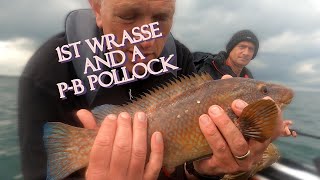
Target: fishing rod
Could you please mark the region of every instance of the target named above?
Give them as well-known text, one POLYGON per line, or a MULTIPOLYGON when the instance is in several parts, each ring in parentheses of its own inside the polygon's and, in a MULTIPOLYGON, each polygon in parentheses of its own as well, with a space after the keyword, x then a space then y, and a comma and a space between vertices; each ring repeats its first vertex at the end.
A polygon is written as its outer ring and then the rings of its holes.
POLYGON ((302 132, 302 131, 294 129, 290 129, 291 133, 294 131, 296 132, 298 136, 301 135, 299 136, 303 136, 315 139, 320 139, 320 136, 317 136, 302 132))

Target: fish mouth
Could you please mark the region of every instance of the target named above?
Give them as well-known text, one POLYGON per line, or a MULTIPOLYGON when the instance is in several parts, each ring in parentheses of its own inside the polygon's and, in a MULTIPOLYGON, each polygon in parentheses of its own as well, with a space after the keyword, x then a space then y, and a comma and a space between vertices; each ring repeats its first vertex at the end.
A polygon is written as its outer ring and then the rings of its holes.
POLYGON ((285 109, 291 102, 292 100, 292 98, 291 98, 286 101, 282 103, 281 103, 278 105, 281 110, 285 109))
POLYGON ((285 108, 292 102, 294 95, 294 93, 292 89, 287 89, 283 96, 282 97, 280 102, 281 102, 279 106, 281 110, 285 108))
POLYGON ((286 108, 288 104, 284 103, 281 103, 278 105, 281 110, 282 110, 286 108))

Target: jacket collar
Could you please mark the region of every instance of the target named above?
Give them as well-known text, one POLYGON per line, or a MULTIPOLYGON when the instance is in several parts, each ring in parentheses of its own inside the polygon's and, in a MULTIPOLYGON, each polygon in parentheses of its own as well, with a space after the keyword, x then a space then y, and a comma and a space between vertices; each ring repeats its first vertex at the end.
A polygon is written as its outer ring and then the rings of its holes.
MULTIPOLYGON (((225 75, 228 74, 234 77, 238 77, 237 76, 233 71, 232 68, 228 65, 227 64, 226 59, 227 61, 227 56, 226 52, 222 51, 220 51, 213 59, 211 62, 212 65, 214 69, 216 69, 221 75, 225 75)), ((248 74, 248 71, 246 67, 244 67, 241 72, 240 75, 240 77, 250 77, 246 74, 248 74)))

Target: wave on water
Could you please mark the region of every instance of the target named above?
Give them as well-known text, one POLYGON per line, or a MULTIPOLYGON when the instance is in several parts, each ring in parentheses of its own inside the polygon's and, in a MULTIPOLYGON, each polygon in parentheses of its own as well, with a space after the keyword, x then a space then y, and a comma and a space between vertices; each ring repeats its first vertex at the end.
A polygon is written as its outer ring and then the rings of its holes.
POLYGON ((0 157, 4 157, 17 156, 19 153, 19 149, 16 145, 16 147, 1 149, 0 150, 0 157))
POLYGON ((18 174, 14 176, 13 179, 20 180, 18 179, 23 179, 23 178, 22 174, 18 174))
POLYGON ((0 127, 4 126, 8 126, 13 124, 13 121, 11 120, 1 120, 0 123, 0 127))

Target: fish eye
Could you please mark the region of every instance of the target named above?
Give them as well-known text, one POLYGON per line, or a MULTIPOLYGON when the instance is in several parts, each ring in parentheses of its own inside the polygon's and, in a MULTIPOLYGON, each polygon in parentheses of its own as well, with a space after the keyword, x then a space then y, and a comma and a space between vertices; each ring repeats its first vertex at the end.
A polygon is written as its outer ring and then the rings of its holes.
POLYGON ((261 89, 260 89, 263 94, 267 95, 268 93, 268 88, 266 86, 262 86, 261 89))

